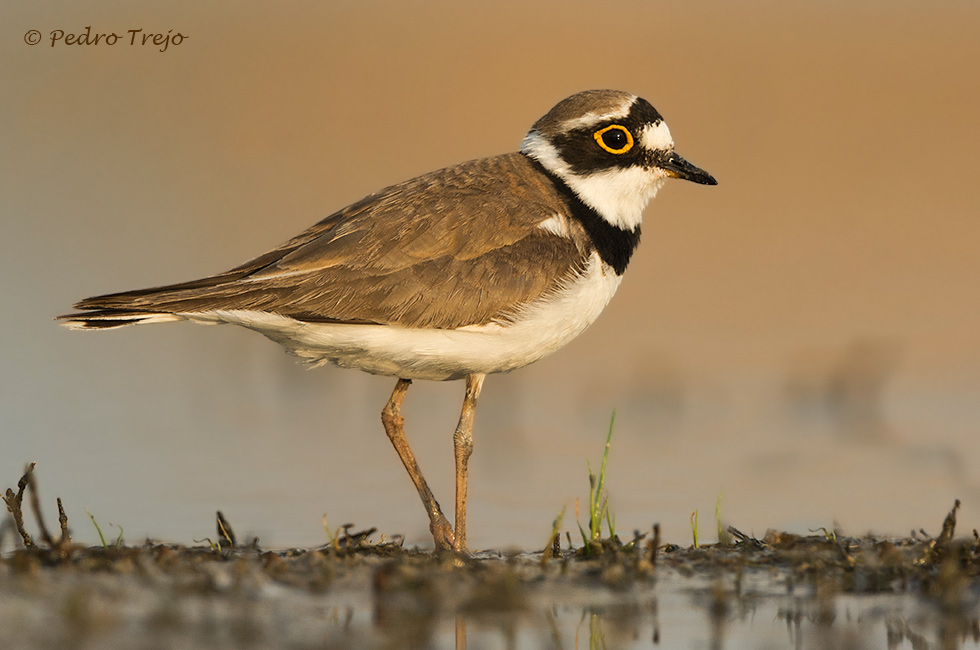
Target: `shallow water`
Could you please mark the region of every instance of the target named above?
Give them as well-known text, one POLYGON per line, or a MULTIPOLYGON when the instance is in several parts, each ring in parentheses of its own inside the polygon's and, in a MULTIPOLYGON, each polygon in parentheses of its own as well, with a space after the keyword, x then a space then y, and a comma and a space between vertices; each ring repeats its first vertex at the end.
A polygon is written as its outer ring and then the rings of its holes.
POLYGON ((845 595, 819 585, 793 584, 790 570, 775 568, 706 572, 660 566, 655 577, 622 580, 623 574, 593 566, 573 566, 568 576, 554 564, 537 578, 515 578, 521 571, 537 571, 540 557, 511 560, 485 553, 476 562, 480 580, 463 571, 435 577, 376 562, 348 562, 322 587, 303 588, 275 579, 243 562, 208 562, 189 572, 162 573, 152 562, 118 562, 89 574, 66 567, 26 573, 6 570, 0 583, 0 623, 5 643, 18 648, 92 647, 215 648, 359 648, 603 650, 653 648, 724 649, 947 649, 980 647, 976 588, 971 588, 955 609, 906 591, 845 595))

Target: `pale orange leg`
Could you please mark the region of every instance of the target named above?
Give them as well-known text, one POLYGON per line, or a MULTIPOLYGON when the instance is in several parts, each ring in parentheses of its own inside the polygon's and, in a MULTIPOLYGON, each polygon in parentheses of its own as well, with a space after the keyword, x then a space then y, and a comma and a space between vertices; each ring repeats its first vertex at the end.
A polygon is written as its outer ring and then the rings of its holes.
POLYGON ((472 451, 472 430, 477 402, 486 374, 471 374, 466 377, 466 391, 459 422, 454 435, 454 443, 456 466, 455 538, 453 548, 457 551, 466 551, 466 535, 465 530, 468 469, 468 461, 472 451))
POLYGON ((437 550, 454 548, 454 534, 451 526, 429 488, 420 470, 404 433, 404 420, 401 414, 401 405, 411 381, 407 379, 399 379, 389 401, 382 412, 382 421, 386 432, 408 473, 416 487, 430 520, 430 528, 437 550))

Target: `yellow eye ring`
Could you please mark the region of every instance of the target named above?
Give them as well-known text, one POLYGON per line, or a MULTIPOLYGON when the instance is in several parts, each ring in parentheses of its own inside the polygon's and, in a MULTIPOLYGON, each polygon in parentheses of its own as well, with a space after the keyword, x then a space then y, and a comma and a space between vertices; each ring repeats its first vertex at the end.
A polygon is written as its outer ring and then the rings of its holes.
POLYGON ((594 132, 594 138, 601 148, 610 153, 617 154, 623 154, 630 150, 634 144, 633 136, 627 128, 621 125, 614 124, 594 132), (616 140, 621 138, 625 134, 625 143, 618 147, 613 146, 616 140), (611 142, 607 143, 605 136, 609 135, 611 142))

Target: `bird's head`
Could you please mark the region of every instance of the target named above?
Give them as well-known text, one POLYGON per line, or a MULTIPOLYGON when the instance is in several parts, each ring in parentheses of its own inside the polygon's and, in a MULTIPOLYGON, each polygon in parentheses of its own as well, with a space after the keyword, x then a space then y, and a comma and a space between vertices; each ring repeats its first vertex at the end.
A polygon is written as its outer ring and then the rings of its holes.
POLYGON ((672 136, 661 115, 649 102, 632 94, 610 90, 594 90, 579 93, 565 99, 535 123, 523 142, 521 151, 563 181, 586 203, 612 224, 625 230, 634 230, 640 223, 642 212, 666 178, 673 177, 708 185, 718 184, 710 174, 688 162, 675 152, 672 136))

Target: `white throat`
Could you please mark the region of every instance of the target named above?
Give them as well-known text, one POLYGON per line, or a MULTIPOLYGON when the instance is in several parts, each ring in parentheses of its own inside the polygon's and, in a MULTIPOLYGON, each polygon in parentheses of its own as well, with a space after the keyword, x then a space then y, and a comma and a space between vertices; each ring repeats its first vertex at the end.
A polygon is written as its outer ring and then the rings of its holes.
POLYGON ((625 230, 634 231, 642 222, 642 213, 649 201, 654 197, 666 178, 665 174, 659 169, 652 170, 637 166, 626 168, 614 168, 585 175, 576 174, 560 156, 554 146, 536 131, 531 131, 524 139, 521 151, 538 161, 546 169, 560 178, 588 205, 594 209, 609 223, 625 230))

